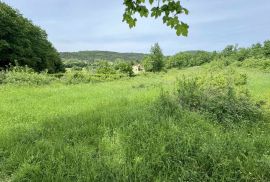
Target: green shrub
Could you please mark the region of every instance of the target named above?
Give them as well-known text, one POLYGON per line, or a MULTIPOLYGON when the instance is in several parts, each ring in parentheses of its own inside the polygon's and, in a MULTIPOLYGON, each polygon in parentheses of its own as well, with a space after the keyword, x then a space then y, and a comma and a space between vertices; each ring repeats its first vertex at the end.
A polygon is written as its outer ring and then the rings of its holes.
POLYGON ((176 54, 176 55, 169 57, 166 61, 166 68, 182 68, 195 66, 199 66, 205 63, 211 62, 213 58, 212 53, 207 52, 203 51, 197 51, 193 52, 181 52, 176 54))
POLYGON ((115 74, 116 72, 114 68, 113 69, 113 65, 106 61, 99 61, 101 62, 97 62, 97 66, 96 71, 97 74, 115 74))
POLYGON ((82 71, 78 71, 72 70, 74 71, 69 71, 65 73, 61 79, 64 83, 69 84, 87 83, 91 82, 91 77, 86 73, 82 71))
POLYGON ((13 67, 11 70, 4 72, 1 73, 2 75, 0 79, 2 80, 1 82, 4 84, 26 85, 44 85, 49 84, 55 80, 56 80, 56 78, 52 76, 51 76, 45 72, 41 73, 35 73, 33 69, 26 67, 13 67))
POLYGON ((71 84, 88 83, 93 83, 105 81, 110 81, 119 79, 123 77, 124 77, 128 76, 124 74, 98 74, 87 71, 86 70, 78 71, 77 71, 72 70, 67 72, 61 77, 61 81, 66 84, 71 84))
POLYGON ((247 74, 243 74, 245 73, 241 74, 240 74, 236 76, 235 80, 235 84, 238 85, 246 85, 247 83, 247 74))
POLYGON ((243 84, 246 83, 246 75, 241 76, 241 83, 235 76, 221 75, 214 75, 216 76, 211 75, 207 77, 184 78, 179 80, 179 84, 177 94, 180 106, 182 109, 186 109, 203 113, 220 122, 225 122, 230 121, 234 122, 245 121, 256 121, 262 117, 260 106, 252 101, 246 89, 242 89, 237 87, 239 83, 243 84))
POLYGON ((1 85, 4 81, 6 76, 4 71, 0 71, 0 83, 1 85))
POLYGON ((134 74, 132 69, 132 65, 130 63, 126 62, 123 60, 117 60, 117 61, 114 66, 114 69, 118 71, 120 73, 125 74, 129 76, 132 76, 134 74))
MULTIPOLYGON (((229 66, 234 63, 238 63, 238 62, 237 62, 233 59, 232 59, 229 57, 221 57, 217 59, 215 59, 205 66, 210 70, 208 71, 216 71, 218 69, 224 69, 224 68, 229 66)), ((242 62, 239 62, 239 64, 240 63, 242 62)))
POLYGON ((266 58, 262 59, 264 58, 260 59, 254 58, 250 58, 248 59, 247 59, 240 64, 240 66, 250 68, 254 68, 266 71, 270 71, 270 59, 264 59, 266 58))
POLYGON ((46 72, 38 73, 33 70, 33 69, 26 67, 13 67, 12 69, 8 71, 4 71, 0 72, 0 84, 26 85, 43 85, 50 84, 54 82, 61 82, 65 84, 71 84, 88 83, 92 83, 104 81, 108 81, 117 80, 124 77, 126 77, 129 75, 122 73, 107 74, 97 73, 92 72, 94 71, 89 71, 85 69, 81 70, 77 70, 71 69, 64 73, 52 74, 47 74, 46 72))

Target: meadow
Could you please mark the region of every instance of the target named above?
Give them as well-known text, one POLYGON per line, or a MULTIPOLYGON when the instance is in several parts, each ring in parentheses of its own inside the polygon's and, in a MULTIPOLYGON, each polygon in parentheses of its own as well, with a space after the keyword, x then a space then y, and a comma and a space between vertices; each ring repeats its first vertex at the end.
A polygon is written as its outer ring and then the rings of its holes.
MULTIPOLYGON (((77 2, 73 5, 68 3, 48 3, 50 16, 45 19, 45 13, 37 8, 29 13, 30 17, 26 17, 17 9, 0 0, 0 182, 53 182, 132 181, 263 181, 270 182, 270 40, 248 46, 245 44, 251 40, 261 39, 268 34, 261 33, 260 38, 255 36, 256 32, 244 27, 250 27, 240 17, 231 16, 220 19, 225 28, 221 31, 214 29, 209 32, 204 23, 209 26, 212 21, 203 21, 203 15, 197 23, 203 28, 198 28, 192 39, 198 41, 184 42, 175 38, 166 40, 166 53, 174 52, 177 47, 182 50, 174 55, 165 55, 158 42, 151 46, 149 53, 133 53, 134 49, 145 51, 145 45, 155 40, 160 40, 171 35, 146 29, 129 35, 111 19, 111 7, 106 1, 97 6, 84 6, 85 12, 75 4, 85 5, 77 2), (105 49, 130 50, 132 53, 122 53, 107 51, 58 52, 57 50, 80 50, 88 47, 95 48, 101 47, 105 49), (50 36, 55 39, 57 48, 49 41, 47 32, 32 22, 39 22, 43 25, 53 26, 50 32, 55 34, 50 36), (95 12, 101 12, 106 9, 105 14, 110 15, 110 23, 98 16, 95 12), (227 42, 240 42, 244 47, 240 47, 236 44, 227 46, 221 51, 220 46, 227 42), (197 50, 183 51, 188 47, 194 49, 204 49, 213 51, 197 50), (240 30, 245 29, 250 34, 242 34, 240 30), (203 30, 207 31, 202 38, 195 35, 203 35, 203 30), (87 18, 86 13, 95 13, 87 18), (226 35, 226 40, 221 39, 221 35, 226 35), (61 21, 65 16, 69 21, 61 21), (54 8, 61 4, 62 9, 54 8), (215 45, 219 50, 212 50, 215 45), (72 12, 67 14, 61 10, 72 12)), ((149 1, 139 0, 124 0, 123 19, 131 28, 136 26, 137 16, 159 18, 179 36, 188 36, 189 25, 181 21, 180 15, 188 14, 189 10, 183 7, 178 0, 149 1)), ((258 6, 255 19, 261 20, 260 13, 267 9, 258 6)), ((253 6, 246 5, 247 16, 253 6)), ((212 11, 223 13, 224 7, 218 5, 223 11, 212 11)), ((202 12, 208 12, 207 8, 202 8, 202 12)), ((237 13, 235 8, 229 13, 237 13)), ((234 15, 246 15, 241 12, 234 15)), ((24 7, 29 9, 31 3, 24 7)), ((255 21, 261 25, 266 24, 255 21)), ((47 6, 42 4, 42 9, 47 6)))
POLYGON ((176 97, 180 79, 192 77, 195 75, 205 77, 213 66, 206 65, 182 69, 172 69, 167 72, 149 73, 134 77, 96 83, 64 84, 59 82, 42 85, 26 85, 8 84, 0 85, 0 181, 270 181, 270 125, 269 121, 270 85, 270 73, 247 68, 227 67, 211 72, 211 75, 218 75, 222 71, 233 69, 237 73, 245 73, 247 78, 245 85, 253 102, 262 103, 262 116, 257 121, 248 118, 238 121, 225 120, 220 122, 213 118, 211 114, 212 110, 206 113, 201 109, 189 109, 185 107, 180 107, 176 97))

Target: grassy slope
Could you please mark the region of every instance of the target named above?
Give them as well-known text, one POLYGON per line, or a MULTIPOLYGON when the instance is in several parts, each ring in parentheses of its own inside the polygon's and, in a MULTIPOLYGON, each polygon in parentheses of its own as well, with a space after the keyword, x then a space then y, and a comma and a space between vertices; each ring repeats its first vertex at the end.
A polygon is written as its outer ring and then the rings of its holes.
MULTIPOLYGON (((151 76, 98 84, 85 84, 70 86, 59 85, 39 87, 20 87, 8 86, 0 87, 0 179, 6 180, 23 181, 29 179, 33 181, 58 181, 121 180, 174 180, 178 179, 196 181, 213 179, 218 180, 266 180, 270 178, 269 172, 270 168, 270 127, 268 122, 249 125, 236 126, 229 129, 219 124, 205 120, 197 114, 185 112, 173 115, 168 115, 162 110, 156 110, 152 106, 160 91, 161 86, 172 91, 174 87, 175 78, 184 74, 195 74, 202 68, 192 68, 180 71, 173 70, 166 74, 151 76)), ((248 71, 249 80, 248 84, 255 98, 270 100, 270 74, 248 71)))
POLYGON ((249 80, 248 85, 251 91, 253 96, 258 99, 267 100, 270 104, 270 74, 268 73, 260 72, 253 70, 249 70, 248 72, 248 76, 249 80))

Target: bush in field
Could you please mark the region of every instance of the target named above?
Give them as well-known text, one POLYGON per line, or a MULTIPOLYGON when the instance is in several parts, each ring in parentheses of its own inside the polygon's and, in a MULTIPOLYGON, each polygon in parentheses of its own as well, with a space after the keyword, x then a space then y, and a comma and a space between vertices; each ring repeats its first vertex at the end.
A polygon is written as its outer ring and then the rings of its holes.
POLYGON ((185 78, 179 80, 179 84, 177 92, 179 103, 182 108, 187 109, 192 111, 196 111, 204 113, 210 116, 215 120, 222 122, 230 121, 234 122, 245 121, 255 121, 261 118, 261 111, 258 105, 252 101, 247 91, 239 88, 235 85, 242 84, 246 84, 246 76, 244 75, 240 76, 240 78, 230 76, 230 72, 228 75, 215 74, 215 76, 211 75, 207 77, 201 78, 203 77, 185 78))
POLYGON ((170 57, 166 62, 166 68, 182 68, 194 66, 199 66, 205 63, 206 63, 210 62, 213 58, 213 57, 212 53, 207 52, 203 51, 198 51, 194 52, 185 52, 179 53, 175 55, 170 57))
POLYGON ((142 62, 143 68, 144 66, 145 71, 150 72, 154 70, 154 66, 152 65, 154 65, 154 61, 149 57, 151 56, 147 56, 143 58, 142 62))
POLYGON ((270 71, 270 59, 264 58, 248 58, 250 59, 246 59, 244 62, 238 63, 236 65, 241 67, 254 68, 266 71, 270 71))
POLYGON ((236 86, 241 85, 246 85, 247 83, 247 75, 243 73, 239 74, 238 74, 235 79, 235 85, 238 85, 236 86))
POLYGON ((67 72, 66 72, 62 78, 61 79, 64 83, 69 84, 87 83, 91 82, 91 78, 90 75, 85 72, 81 71, 71 70, 67 72))
POLYGON ((243 48, 239 48, 237 52, 236 51, 234 57, 236 61, 240 61, 241 62, 245 60, 250 57, 250 50, 248 49, 243 48))
POLYGON ((122 60, 117 60, 117 61, 114 65, 114 69, 120 73, 127 74, 128 76, 132 76, 133 74, 133 72, 131 64, 122 60))
POLYGON ((189 61, 190 59, 191 61, 192 55, 188 53, 179 53, 175 55, 170 57, 166 62, 166 68, 181 68, 188 67, 189 61))
POLYGON ((83 67, 74 66, 69 69, 79 71, 83 70, 83 67))
POLYGON ((96 73, 99 74, 115 74, 116 72, 114 68, 113 69, 113 65, 106 61, 99 61, 98 63, 97 61, 96 73))
POLYGON ((225 57, 233 56, 237 50, 237 46, 231 45, 226 46, 223 50, 222 49, 221 55, 225 57))
POLYGON ((158 72, 162 70, 164 66, 164 56, 160 47, 158 43, 157 43, 151 48, 150 53, 150 55, 145 57, 142 62, 142 64, 144 67, 145 71, 154 72, 158 72))
POLYGON ((260 58, 264 57, 263 53, 263 49, 262 47, 263 47, 261 43, 256 43, 258 44, 253 44, 249 50, 250 50, 250 56, 254 58, 260 58))
POLYGON ((239 64, 237 63, 241 64, 241 62, 236 62, 233 58, 229 57, 219 57, 221 58, 216 58, 212 60, 209 64, 205 65, 206 68, 208 68, 209 72, 216 71, 216 70, 220 70, 224 69, 229 66, 233 64, 239 64))
POLYGON ((5 72, 4 71, 0 71, 0 83, 1 85, 4 81, 6 77, 5 72))
POLYGON ((35 73, 33 69, 26 67, 13 67, 11 70, 7 71, 1 73, 2 81, 0 77, 0 82, 1 82, 4 84, 26 85, 44 85, 49 84, 53 81, 57 79, 56 78, 52 76, 47 74, 46 72, 40 73, 35 73))
POLYGON ((101 74, 95 73, 85 70, 78 71, 74 70, 71 70, 67 72, 61 77, 61 81, 66 84, 71 84, 90 83, 94 83, 98 82, 107 81, 117 80, 126 76, 127 75, 119 73, 113 74, 101 74))
POLYGON ((90 63, 86 61, 75 59, 63 59, 63 63, 65 68, 70 68, 77 67, 82 68, 86 67, 90 65, 90 63))

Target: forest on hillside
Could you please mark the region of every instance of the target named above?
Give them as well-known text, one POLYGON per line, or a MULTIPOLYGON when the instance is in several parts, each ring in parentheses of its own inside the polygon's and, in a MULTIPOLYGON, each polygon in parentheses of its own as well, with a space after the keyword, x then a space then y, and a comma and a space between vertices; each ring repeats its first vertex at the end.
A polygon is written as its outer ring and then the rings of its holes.
POLYGON ((128 61, 140 61, 146 55, 142 53, 122 53, 107 51, 80 51, 78 52, 61 52, 60 55, 62 59, 72 60, 80 60, 92 62, 100 60, 103 60, 114 61, 118 59, 122 59, 128 61))

